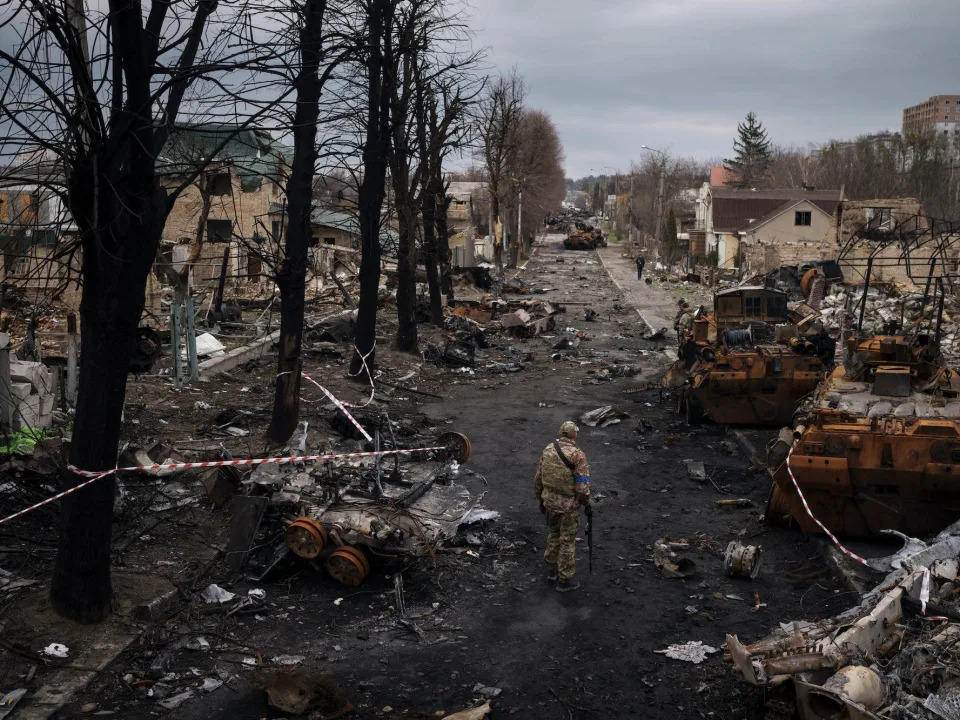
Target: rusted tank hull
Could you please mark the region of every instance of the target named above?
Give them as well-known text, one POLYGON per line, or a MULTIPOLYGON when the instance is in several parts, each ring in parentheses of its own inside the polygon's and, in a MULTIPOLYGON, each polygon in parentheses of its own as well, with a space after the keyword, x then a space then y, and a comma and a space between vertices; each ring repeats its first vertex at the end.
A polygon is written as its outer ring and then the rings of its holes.
POLYGON ((714 360, 702 362, 691 371, 687 392, 691 401, 707 417, 717 423, 736 425, 780 426, 790 424, 799 401, 817 389, 825 368, 816 356, 797 354, 786 348, 765 345, 762 349, 733 353, 719 352, 714 360))
POLYGON ((818 373, 798 373, 799 377, 793 375, 777 379, 763 378, 752 380, 747 377, 746 373, 714 371, 697 379, 701 381, 690 389, 692 396, 708 418, 720 424, 751 426, 778 426, 790 424, 798 402, 816 388, 819 378, 818 373))
MULTIPOLYGON (((871 537, 888 528, 921 537, 937 532, 960 518, 960 426, 956 421, 940 419, 863 419, 857 422, 830 424, 805 429, 789 460, 792 471, 813 514, 835 534, 851 537, 871 537)), ((770 522, 794 521, 806 533, 823 533, 806 512, 789 476, 787 466, 784 462, 773 473, 774 486, 766 514, 770 522)))

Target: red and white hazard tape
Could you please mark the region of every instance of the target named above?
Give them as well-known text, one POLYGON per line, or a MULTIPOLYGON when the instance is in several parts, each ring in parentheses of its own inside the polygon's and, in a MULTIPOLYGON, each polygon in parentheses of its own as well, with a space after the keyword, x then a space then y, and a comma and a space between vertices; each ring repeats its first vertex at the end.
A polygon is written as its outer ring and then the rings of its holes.
POLYGON ((790 448, 786 461, 786 465, 788 474, 801 501, 805 510, 809 516, 824 532, 845 555, 864 565, 869 566, 867 562, 863 558, 849 550, 841 544, 837 537, 818 519, 814 516, 797 482, 790 465, 791 458, 794 450, 799 441, 798 439, 790 448))
POLYGON ((339 409, 360 432, 368 442, 372 442, 373 438, 369 434, 351 414, 347 409, 346 404, 337 399, 328 389, 310 377, 305 373, 301 373, 304 378, 313 384, 322 391, 327 398, 339 409))
MULTIPOLYGON (((786 461, 788 474, 808 516, 819 526, 844 555, 868 567, 867 561, 855 553, 846 548, 839 540, 812 512, 806 499, 801 491, 793 472, 790 463, 793 452, 799 441, 798 439, 790 448, 786 461)), ((949 618, 941 616, 925 616, 926 608, 930 594, 930 570, 924 567, 920 591, 921 615, 925 620, 934 621, 949 621, 949 618)))
POLYGON ((296 462, 317 462, 340 459, 368 458, 395 455, 406 455, 443 450, 442 446, 435 447, 318 455, 292 456, 234 460, 170 463, 146 465, 117 468, 105 471, 86 471, 71 465, 66 466, 73 473, 88 479, 77 485, 4 518, 0 519, 0 525, 12 520, 40 507, 81 489, 102 478, 118 472, 169 470, 221 467, 232 466, 251 466, 265 464, 286 464, 296 462))

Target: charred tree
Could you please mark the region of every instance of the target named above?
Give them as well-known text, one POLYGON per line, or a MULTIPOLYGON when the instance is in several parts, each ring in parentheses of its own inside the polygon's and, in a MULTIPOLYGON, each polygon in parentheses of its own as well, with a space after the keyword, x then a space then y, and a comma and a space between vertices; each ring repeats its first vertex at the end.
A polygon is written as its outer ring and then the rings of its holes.
MULTIPOLYGON (((17 48, 0 47, 0 64, 9 80, 8 90, 0 99, 0 113, 14 120, 0 140, 3 173, 11 172, 11 160, 43 172, 45 186, 62 198, 76 229, 75 239, 61 240, 70 254, 79 248, 82 285, 79 389, 65 486, 76 486, 92 473, 115 469, 127 378, 134 340, 145 304, 146 283, 170 211, 179 193, 203 172, 202 166, 187 172, 180 187, 169 187, 158 171, 158 162, 176 125, 188 87, 206 74, 227 71, 227 64, 215 64, 220 44, 203 44, 209 21, 218 7, 218 0, 200 0, 190 5, 153 0, 145 13, 141 2, 110 0, 91 23, 79 0, 7 3, 3 10, 3 25, 19 35, 17 48), (88 51, 88 37, 96 37, 97 57, 88 51)), ((62 499, 59 545, 49 592, 55 611, 76 622, 91 623, 104 619, 111 610, 110 548, 114 490, 113 475, 105 475, 95 483, 62 499)))
POLYGON ((355 351, 351 361, 350 371, 353 376, 366 380, 375 360, 376 325, 381 264, 381 245, 380 240, 381 214, 386 186, 387 159, 390 146, 390 98, 384 87, 384 73, 393 63, 393 11, 391 0, 369 0, 366 9, 366 97, 363 151, 363 175, 358 191, 358 210, 361 238, 361 259, 359 277, 360 290, 355 335, 355 351))
POLYGON ((423 261, 425 265, 429 293, 431 322, 439 327, 443 322, 442 300, 438 262, 438 246, 436 234, 436 211, 442 188, 442 175, 439 191, 434 181, 436 169, 428 140, 428 126, 427 105, 433 101, 432 91, 426 99, 422 82, 418 81, 416 115, 417 137, 421 159, 421 183, 423 190, 421 196, 421 210, 423 237, 423 261))
MULTIPOLYGON (((156 177, 156 158, 166 139, 165 130, 155 128, 151 79, 159 34, 170 3, 154 2, 145 26, 138 2, 109 0, 112 63, 122 75, 113 91, 122 101, 114 103, 108 124, 98 113, 93 81, 80 49, 85 45, 86 23, 76 14, 63 35, 75 80, 84 89, 82 105, 84 142, 69 162, 68 194, 70 211, 76 222, 82 250, 81 359, 76 417, 70 449, 70 465, 91 472, 115 468, 128 370, 133 341, 145 303, 145 286, 171 203, 156 177)), ((51 586, 51 602, 58 613, 79 623, 101 622, 111 610, 110 549, 114 483, 111 476, 63 499, 60 540, 51 586)), ((207 19, 217 6, 216 0, 199 3, 178 69, 190 73, 207 19)), ((167 123, 175 121, 186 82, 181 80, 167 107, 167 123)), ((68 485, 78 484, 84 477, 71 472, 64 478, 68 485)))
POLYGON ((418 336, 416 317, 416 286, 419 171, 414 168, 413 137, 413 106, 416 86, 421 78, 416 70, 422 43, 426 43, 418 30, 422 0, 413 0, 399 19, 397 50, 393 57, 394 61, 387 74, 387 89, 391 98, 391 140, 390 166, 398 231, 397 270, 397 291, 396 300, 398 319, 396 342, 399 351, 417 352, 418 336))
POLYGON ((299 66, 293 83, 296 90, 296 104, 293 128, 294 147, 292 164, 286 187, 289 219, 283 255, 277 274, 277 283, 280 294, 280 331, 273 411, 267 435, 275 443, 286 442, 295 429, 299 418, 306 280, 309 251, 312 234, 311 219, 313 184, 318 153, 316 145, 322 87, 320 72, 324 56, 323 29, 327 0, 305 0, 299 39, 299 66))

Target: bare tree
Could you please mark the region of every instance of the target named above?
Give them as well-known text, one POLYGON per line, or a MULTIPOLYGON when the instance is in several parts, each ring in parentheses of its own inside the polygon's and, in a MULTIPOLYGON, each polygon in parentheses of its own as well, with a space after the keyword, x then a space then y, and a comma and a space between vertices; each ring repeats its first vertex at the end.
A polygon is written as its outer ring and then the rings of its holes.
POLYGON ((510 142, 513 151, 508 160, 506 176, 510 182, 505 185, 511 190, 502 203, 511 218, 507 225, 517 230, 513 235, 516 241, 510 246, 510 266, 516 266, 525 233, 532 232, 548 213, 558 210, 566 194, 566 183, 563 165, 563 147, 558 133, 549 115, 540 110, 524 109, 512 131, 514 136, 510 142))
POLYGON ((482 156, 487 172, 491 206, 490 230, 494 237, 494 252, 496 264, 499 270, 503 270, 503 238, 496 236, 495 228, 500 218, 500 206, 509 181, 507 170, 509 161, 514 152, 517 138, 516 127, 522 113, 525 96, 523 80, 514 69, 508 76, 501 76, 490 83, 478 107, 478 126, 482 144, 482 156))
MULTIPOLYGON (((6 134, 0 140, 0 153, 5 161, 33 156, 47 158, 58 168, 49 186, 61 195, 75 223, 81 259, 81 362, 79 389, 69 463, 86 472, 108 471, 115 467, 129 358, 144 302, 146 278, 154 260, 164 224, 179 191, 164 188, 157 175, 157 160, 181 114, 189 87, 206 77, 220 76, 216 86, 221 99, 230 86, 229 71, 244 61, 244 50, 234 45, 234 7, 223 10, 225 23, 212 32, 218 13, 218 0, 200 0, 192 5, 154 0, 146 13, 133 0, 107 0, 102 10, 85 10, 79 0, 57 3, 25 0, 5 4, 0 20, 5 32, 16 32, 17 42, 0 50, 0 68, 7 90, 0 99, 6 134)), ((111 610, 110 545, 114 482, 109 476, 63 498, 60 543, 51 586, 52 605, 64 616, 84 623, 102 620, 111 610)), ((77 484, 86 476, 67 472, 66 483, 77 484)), ((200 112, 200 104, 192 102, 191 112, 200 112)))
POLYGON ((280 291, 280 334, 273 411, 267 434, 276 443, 285 442, 293 432, 299 419, 300 389, 302 369, 302 349, 308 257, 312 233, 311 217, 314 181, 318 156, 317 137, 321 116, 320 100, 324 85, 350 48, 340 48, 338 34, 328 31, 328 0, 306 0, 292 5, 293 25, 298 30, 295 45, 298 57, 294 64, 292 83, 297 92, 292 127, 294 151, 290 173, 286 185, 287 208, 289 223, 285 236, 284 251, 277 275, 277 284, 280 291))
POLYGON ((355 337, 355 352, 352 357, 350 371, 356 377, 367 378, 375 360, 376 325, 381 264, 381 246, 380 242, 381 214, 386 186, 387 160, 390 147, 390 97, 384 86, 386 75, 394 62, 393 0, 365 0, 361 5, 360 13, 363 21, 365 43, 362 58, 364 72, 365 102, 360 123, 364 137, 362 147, 362 180, 359 184, 358 209, 362 250, 359 279, 360 291, 355 337))

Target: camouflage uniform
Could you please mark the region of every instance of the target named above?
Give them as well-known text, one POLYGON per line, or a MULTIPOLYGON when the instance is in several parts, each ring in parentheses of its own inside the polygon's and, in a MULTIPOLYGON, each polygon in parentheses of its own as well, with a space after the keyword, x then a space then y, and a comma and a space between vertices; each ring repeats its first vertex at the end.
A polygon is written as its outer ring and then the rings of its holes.
POLYGON ((678 345, 681 349, 685 342, 692 338, 693 333, 694 319, 693 314, 687 307, 680 316, 677 323, 677 333, 678 345))
POLYGON ((583 451, 578 449, 575 442, 576 426, 572 423, 564 423, 558 443, 563 453, 574 466, 573 471, 560 459, 552 442, 544 449, 533 481, 536 495, 546 508, 549 531, 544 557, 546 564, 557 569, 559 581, 566 581, 573 577, 575 570, 575 543, 579 522, 579 507, 590 503, 590 479, 587 459, 583 451), (572 426, 572 433, 567 426, 572 426))

